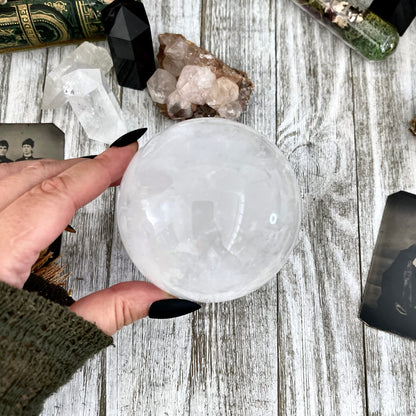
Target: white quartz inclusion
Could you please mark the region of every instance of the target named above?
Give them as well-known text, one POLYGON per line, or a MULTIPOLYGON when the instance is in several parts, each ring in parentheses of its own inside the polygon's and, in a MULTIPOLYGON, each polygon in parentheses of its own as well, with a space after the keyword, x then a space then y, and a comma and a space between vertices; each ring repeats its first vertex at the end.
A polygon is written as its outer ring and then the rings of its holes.
POLYGON ((58 108, 65 104, 67 101, 63 91, 62 79, 63 75, 74 70, 87 67, 100 69, 105 75, 109 72, 113 65, 111 57, 107 50, 103 47, 99 47, 89 42, 83 42, 81 45, 63 59, 60 65, 59 65, 46 76, 43 99, 42 104, 42 108, 47 109, 53 109, 58 108))
POLYGON ((193 65, 188 65, 183 68, 178 80, 176 87, 178 92, 182 97, 185 100, 192 103, 200 105, 206 104, 208 97, 216 79, 215 75, 210 68, 193 65))
POLYGON ((118 137, 124 134, 128 131, 118 103, 100 69, 84 68, 80 68, 66 74, 62 77, 62 81, 64 94, 89 138, 95 140, 110 144, 118 137))
POLYGON ((241 124, 218 118, 202 118, 179 123, 155 137, 135 155, 123 178, 117 205, 117 219, 122 240, 130 257, 143 274, 156 285, 176 296, 202 302, 228 300, 242 296, 256 289, 275 276, 291 252, 297 236, 300 220, 300 198, 295 176, 288 162, 276 147, 255 131, 241 124))

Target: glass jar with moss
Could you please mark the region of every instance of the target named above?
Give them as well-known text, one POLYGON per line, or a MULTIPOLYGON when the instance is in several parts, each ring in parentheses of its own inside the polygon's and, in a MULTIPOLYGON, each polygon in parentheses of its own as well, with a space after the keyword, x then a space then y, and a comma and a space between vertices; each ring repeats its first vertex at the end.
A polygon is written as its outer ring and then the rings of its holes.
POLYGON ((395 27, 378 16, 369 9, 363 9, 346 1, 336 0, 291 0, 315 18, 322 24, 327 27, 353 49, 369 60, 380 60, 384 59, 393 53, 397 46, 399 41, 399 35, 395 27))

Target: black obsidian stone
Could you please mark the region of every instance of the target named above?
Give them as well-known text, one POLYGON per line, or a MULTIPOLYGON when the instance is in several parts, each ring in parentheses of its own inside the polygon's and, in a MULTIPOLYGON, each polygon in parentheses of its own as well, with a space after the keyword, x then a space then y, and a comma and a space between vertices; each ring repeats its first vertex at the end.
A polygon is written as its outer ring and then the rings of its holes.
POLYGON ((393 25, 397 30, 400 36, 404 34, 408 27, 416 16, 416 0, 374 0, 370 6, 369 9, 379 16, 393 25))
POLYGON ((102 11, 102 21, 110 48, 112 58, 116 72, 118 82, 121 86, 140 90, 144 89, 148 80, 156 70, 154 54, 150 27, 144 6, 141 2, 134 0, 116 0, 102 11))

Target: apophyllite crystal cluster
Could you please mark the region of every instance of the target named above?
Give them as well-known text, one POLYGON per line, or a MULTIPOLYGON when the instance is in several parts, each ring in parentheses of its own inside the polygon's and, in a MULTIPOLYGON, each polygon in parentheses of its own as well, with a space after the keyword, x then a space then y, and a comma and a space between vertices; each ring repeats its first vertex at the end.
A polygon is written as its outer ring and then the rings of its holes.
POLYGON ((152 99, 159 107, 163 114, 174 120, 181 120, 200 117, 211 117, 216 116, 234 120, 238 118, 245 109, 255 86, 245 72, 233 69, 204 49, 187 40, 180 34, 166 33, 159 35, 160 48, 158 55, 158 63, 159 67, 147 83, 148 90, 152 99))

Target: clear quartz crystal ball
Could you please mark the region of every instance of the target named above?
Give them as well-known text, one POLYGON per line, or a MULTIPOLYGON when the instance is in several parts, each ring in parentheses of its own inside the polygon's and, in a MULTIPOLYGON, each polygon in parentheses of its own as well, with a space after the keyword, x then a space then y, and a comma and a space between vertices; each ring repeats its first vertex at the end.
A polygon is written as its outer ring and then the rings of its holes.
POLYGON ((289 255, 297 238, 300 221, 300 196, 295 176, 288 162, 277 148, 258 133, 242 124, 218 118, 200 118, 179 123, 157 135, 136 154, 128 167, 121 184, 117 206, 117 220, 122 240, 129 256, 145 277, 162 289, 178 297, 203 302, 217 302, 241 297, 258 288, 275 276, 289 255))

